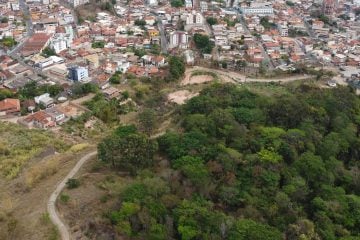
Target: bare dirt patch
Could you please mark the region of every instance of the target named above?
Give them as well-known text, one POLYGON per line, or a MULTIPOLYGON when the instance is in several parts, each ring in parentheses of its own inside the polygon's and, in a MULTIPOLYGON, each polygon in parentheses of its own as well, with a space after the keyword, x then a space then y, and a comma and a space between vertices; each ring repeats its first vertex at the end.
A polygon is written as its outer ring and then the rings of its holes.
POLYGON ((168 97, 168 101, 175 103, 180 105, 183 104, 189 99, 198 95, 198 93, 193 93, 188 90, 180 90, 169 94, 168 97))
MULTIPOLYGON (((75 239, 121 239, 119 238, 115 238, 115 232, 106 216, 105 218, 106 209, 112 209, 115 204, 117 203, 118 199, 105 189, 107 187, 102 187, 102 183, 107 182, 107 179, 112 178, 113 173, 106 168, 98 165, 99 163, 96 157, 88 161, 79 171, 75 178, 80 181, 80 185, 78 188, 70 189, 64 189, 57 201, 57 209, 64 222, 69 228, 71 236, 75 239)), ((116 184, 119 179, 115 176, 113 180, 108 180, 116 184)))
POLYGON ((195 75, 197 76, 192 76, 187 80, 188 79, 183 79, 186 80, 182 82, 182 85, 196 84, 200 84, 210 82, 214 80, 214 77, 209 75, 195 75))

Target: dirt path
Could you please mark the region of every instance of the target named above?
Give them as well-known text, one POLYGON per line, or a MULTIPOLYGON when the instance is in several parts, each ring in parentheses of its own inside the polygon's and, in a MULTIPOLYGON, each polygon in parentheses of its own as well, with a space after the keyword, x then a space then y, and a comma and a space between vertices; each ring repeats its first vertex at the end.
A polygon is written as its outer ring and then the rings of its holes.
POLYGON ((310 79, 313 77, 309 75, 296 75, 288 77, 282 78, 267 78, 263 79, 253 78, 248 78, 244 75, 236 72, 220 70, 207 68, 198 66, 195 66, 191 68, 186 69, 185 76, 181 83, 182 85, 186 85, 190 83, 191 83, 191 79, 193 72, 199 71, 215 73, 219 78, 221 80, 225 82, 235 82, 239 83, 252 82, 285 82, 283 83, 299 80, 305 80, 310 79))
POLYGON ((75 175, 86 161, 87 161, 92 157, 97 154, 97 151, 93 151, 82 157, 68 174, 57 186, 55 190, 51 195, 48 201, 48 203, 47 207, 50 218, 53 223, 58 229, 62 240, 69 240, 71 239, 70 234, 67 227, 66 226, 62 221, 58 215, 56 209, 56 200, 59 195, 66 185, 67 181, 75 175))
POLYGON ((72 103, 80 105, 85 102, 90 100, 96 95, 93 93, 91 93, 85 96, 71 101, 72 103))

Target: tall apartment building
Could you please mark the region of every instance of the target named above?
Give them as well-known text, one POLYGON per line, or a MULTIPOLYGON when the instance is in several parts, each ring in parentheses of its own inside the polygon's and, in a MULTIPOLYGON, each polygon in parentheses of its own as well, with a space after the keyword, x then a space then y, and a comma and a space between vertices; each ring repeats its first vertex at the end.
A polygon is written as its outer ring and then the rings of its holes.
POLYGON ((73 66, 69 68, 69 79, 73 80, 74 81, 82 81, 90 76, 88 74, 88 69, 84 67, 77 66, 73 66))
POLYGON ((56 51, 54 52, 58 53, 71 47, 71 45, 73 41, 74 35, 73 30, 71 27, 67 26, 65 28, 66 32, 64 33, 56 33, 52 38, 50 43, 50 47, 51 47, 56 51))
POLYGON ((175 31, 168 34, 170 35, 169 48, 177 48, 186 49, 188 48, 189 36, 187 32, 181 31, 175 31))
POLYGON ((186 18, 186 24, 189 25, 202 25, 204 22, 204 18, 202 14, 198 12, 195 13, 194 10, 193 12, 188 14, 186 18))

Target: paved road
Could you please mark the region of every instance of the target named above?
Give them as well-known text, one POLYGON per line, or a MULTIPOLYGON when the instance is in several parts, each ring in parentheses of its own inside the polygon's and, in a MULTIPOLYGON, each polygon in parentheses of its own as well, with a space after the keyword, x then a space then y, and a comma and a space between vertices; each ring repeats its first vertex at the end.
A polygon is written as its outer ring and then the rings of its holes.
POLYGON ((92 151, 94 152, 89 153, 81 158, 74 167, 62 181, 57 186, 55 190, 51 195, 48 201, 48 205, 47 208, 50 218, 53 223, 58 229, 62 240, 70 240, 71 236, 66 225, 64 224, 58 215, 58 214, 56 210, 56 201, 59 195, 66 185, 67 181, 75 175, 86 161, 87 161, 97 154, 97 151, 92 151))
POLYGON ((23 41, 18 44, 12 50, 7 53, 10 55, 16 55, 18 51, 19 51, 26 40, 32 36, 34 32, 33 27, 33 25, 31 17, 29 10, 29 8, 25 2, 25 0, 19 0, 19 4, 20 8, 23 13, 25 19, 26 27, 27 33, 26 31, 26 36, 23 40, 23 41))
POLYGON ((28 36, 32 36, 33 32, 33 26, 31 16, 29 10, 29 8, 25 2, 25 0, 19 0, 19 5, 21 9, 23 12, 24 16, 26 19, 27 35, 28 36))

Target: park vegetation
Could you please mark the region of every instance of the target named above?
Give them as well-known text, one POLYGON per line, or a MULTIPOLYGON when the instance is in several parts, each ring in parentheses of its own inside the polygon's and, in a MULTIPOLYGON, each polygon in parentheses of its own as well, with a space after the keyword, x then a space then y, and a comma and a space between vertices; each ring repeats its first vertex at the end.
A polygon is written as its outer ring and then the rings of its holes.
MULTIPOLYGON (((139 239, 228 239, 232 240, 289 239, 312 239, 341 240, 360 239, 360 185, 359 170, 360 148, 360 99, 348 88, 320 89, 310 84, 288 87, 286 92, 273 95, 264 95, 230 84, 213 84, 179 108, 175 117, 178 128, 154 139, 143 133, 134 126, 121 126, 99 144, 99 158, 113 170, 128 172, 134 179, 122 189, 119 196, 119 202, 106 215, 118 235, 139 239)), ((151 119, 152 113, 146 113, 145 119, 151 119)))

